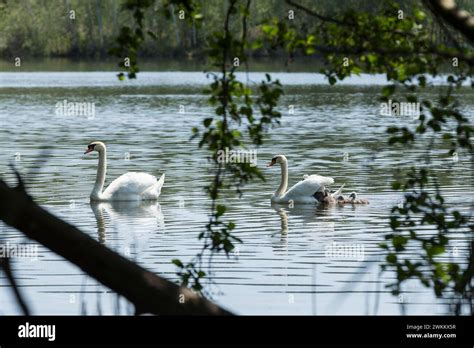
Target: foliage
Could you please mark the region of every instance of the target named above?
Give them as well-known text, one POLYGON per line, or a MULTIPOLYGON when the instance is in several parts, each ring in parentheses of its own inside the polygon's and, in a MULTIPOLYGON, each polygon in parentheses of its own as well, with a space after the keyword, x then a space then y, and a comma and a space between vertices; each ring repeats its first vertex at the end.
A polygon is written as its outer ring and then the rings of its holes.
MULTIPOLYGON (((199 145, 208 147, 215 166, 215 176, 208 190, 213 203, 210 221, 198 238, 205 240, 203 248, 194 261, 186 265, 179 261, 175 261, 185 285, 192 281, 196 290, 202 290, 200 279, 205 275, 201 269, 202 256, 206 251, 215 252, 223 250, 228 254, 239 240, 232 234, 235 224, 222 221, 227 207, 218 202, 222 188, 235 186, 238 193, 241 184, 261 174, 256 168, 218 163, 216 153, 220 148, 241 146, 243 137, 239 127, 245 120, 251 141, 257 145, 261 144, 263 130, 278 121, 280 115, 274 109, 281 93, 281 86, 269 76, 259 87, 261 96, 252 97, 252 89, 236 80, 233 58, 238 57, 242 63, 246 63, 248 49, 273 51, 284 50, 290 59, 299 54, 321 56, 327 66, 322 70, 331 85, 354 74, 367 73, 384 73, 389 84, 381 89, 381 101, 403 98, 410 103, 419 102, 421 106, 417 126, 390 127, 388 131, 390 144, 401 149, 431 138, 424 161, 429 165, 431 150, 435 139, 440 137, 449 143, 448 155, 459 154, 473 158, 473 150, 470 138, 472 127, 459 108, 460 101, 455 98, 453 91, 469 81, 473 87, 474 55, 460 35, 440 22, 438 18, 411 2, 398 2, 388 1, 378 7, 376 12, 341 8, 337 11, 324 11, 323 2, 313 8, 288 0, 286 9, 297 9, 300 20, 291 20, 285 10, 281 18, 269 18, 258 24, 262 34, 247 38, 247 20, 249 16, 250 1, 230 0, 224 19, 224 31, 214 31, 205 42, 212 67, 219 69, 219 73, 212 73, 214 80, 207 92, 217 115, 204 120, 204 131, 194 128, 194 136, 202 136, 199 145), (437 102, 423 97, 423 90, 432 86, 434 77, 445 78, 445 85, 437 102), (253 105, 259 106, 260 118, 255 117, 253 105), (241 19, 241 25, 232 22, 233 15, 241 19), (451 66, 448 76, 441 74, 447 66, 451 66), (433 34, 435 27, 444 40, 433 34), (233 174, 226 181, 224 173, 233 174), (460 65, 452 65, 454 57, 460 65), (240 39, 235 33, 241 31, 240 39)), ((468 254, 464 263, 447 262, 439 258, 449 249, 451 233, 466 233, 470 242, 474 231, 469 216, 448 209, 437 185, 436 176, 426 168, 419 169, 414 166, 404 180, 394 181, 393 188, 405 192, 403 205, 392 208, 391 225, 393 232, 380 247, 387 251, 385 269, 393 269, 397 274, 396 282, 390 285, 395 295, 400 293, 404 282, 413 277, 432 288, 437 296, 457 298, 455 312, 460 313, 460 303, 466 299, 472 304, 473 246, 471 241, 467 247, 468 254), (439 233, 426 237, 419 233, 420 226, 433 225, 439 233), (419 260, 411 261, 404 252, 409 249, 419 250, 419 260)), ((195 1, 173 1, 177 7, 195 11, 195 1)))
MULTIPOLYGON (((145 35, 143 30, 144 24, 145 11, 153 4, 153 0, 141 0, 143 1, 128 0, 123 4, 123 8, 129 11, 133 14, 134 24, 135 22, 135 28, 133 29, 128 26, 121 27, 119 35, 117 39, 117 46, 113 47, 109 50, 110 54, 123 57, 121 61, 118 66, 128 70, 128 78, 133 79, 139 71, 137 59, 138 50, 143 43, 145 38, 145 35)), ((118 76, 120 80, 124 80, 124 74, 120 72, 118 76)))
MULTIPOLYGON (((406 102, 415 103, 420 102, 420 113, 417 126, 411 130, 409 126, 388 128, 389 144, 409 147, 416 141, 422 141, 431 133, 424 160, 429 164, 431 151, 436 134, 441 133, 442 139, 450 143, 447 155, 460 154, 473 158, 473 148, 470 139, 472 127, 459 108, 459 102, 452 93, 467 81, 474 87, 473 76, 474 56, 469 48, 464 46, 449 32, 451 43, 434 45, 430 36, 428 15, 420 8, 413 6, 409 16, 394 3, 389 3, 379 15, 349 10, 336 18, 323 17, 306 8, 307 12, 318 18, 320 23, 316 30, 305 35, 301 35, 302 30, 284 20, 275 20, 263 28, 268 44, 275 49, 282 46, 291 56, 296 49, 308 55, 321 54, 327 65, 323 72, 331 85, 353 74, 368 73, 384 73, 389 84, 381 89, 381 101, 386 102, 390 99, 404 97, 406 102), (422 90, 432 85, 431 79, 435 77, 444 78, 441 72, 449 65, 454 66, 444 81, 447 85, 436 103, 427 99, 419 100, 422 90)), ((456 300, 454 312, 459 314, 463 301, 467 300, 472 310, 473 282, 473 239, 474 225, 470 224, 470 217, 457 211, 449 211, 445 204, 445 200, 436 184, 436 177, 425 168, 417 169, 414 165, 404 181, 394 181, 393 188, 405 191, 405 200, 402 206, 392 208, 391 225, 394 233, 386 236, 387 242, 380 246, 387 251, 385 269, 393 269, 397 274, 396 282, 389 285, 395 295, 400 293, 404 282, 411 278, 419 279, 425 286, 432 287, 438 297, 450 297, 456 300), (447 253, 451 234, 456 232, 466 233, 468 242, 465 263, 440 261, 437 257, 447 253), (419 233, 423 225, 432 225, 438 231, 437 235, 426 237, 419 233), (408 249, 420 250, 419 259, 411 262, 404 252, 408 249), (428 189, 434 186, 436 190, 435 195, 428 189), (416 246, 421 243, 421 250, 416 246)))
MULTIPOLYGON (((204 119, 202 130, 197 126, 192 129, 192 138, 200 137, 199 147, 206 147, 209 151, 215 174, 210 184, 206 189, 212 201, 210 217, 204 231, 199 233, 198 239, 203 241, 202 250, 187 264, 178 259, 172 261, 178 268, 178 274, 182 284, 200 292, 203 290, 202 280, 208 272, 203 271, 203 261, 206 256, 210 261, 214 254, 223 251, 228 256, 240 239, 232 233, 236 223, 223 220, 227 207, 220 201, 222 189, 234 188, 238 194, 242 194, 241 189, 242 185, 255 178, 264 179, 259 169, 249 163, 231 163, 219 161, 219 151, 229 150, 246 147, 245 135, 242 131, 242 127, 247 130, 248 141, 257 146, 262 143, 263 134, 268 128, 277 123, 281 115, 276 109, 277 101, 283 92, 279 80, 273 81, 268 74, 258 87, 255 94, 251 87, 238 80, 235 73, 239 67, 247 62, 246 46, 247 22, 251 1, 231 0, 227 9, 222 30, 213 32, 207 40, 207 52, 210 68, 220 71, 208 73, 214 80, 204 92, 209 95, 209 103, 215 107, 215 115, 204 119), (239 36, 232 30, 231 25, 240 19, 241 28, 239 36)), ((134 15, 137 35, 129 35, 130 30, 126 30, 126 34, 118 37, 118 47, 112 52, 118 55, 122 51, 134 53, 131 65, 128 70, 128 78, 135 78, 138 71, 136 60, 136 52, 143 40, 144 25, 141 19, 148 5, 138 2, 130 1, 131 5, 125 8, 139 14, 138 16, 134 15)), ((203 17, 196 2, 184 0, 175 0, 164 6, 166 10, 171 3, 176 12, 184 11, 190 23, 203 17)), ((168 13, 167 17, 172 18, 174 13, 168 13)), ((118 77, 123 78, 123 72, 118 77)))
MULTIPOLYGON (((234 163, 222 162, 218 160, 218 152, 226 149, 241 148, 245 146, 240 128, 241 124, 245 121, 250 141, 256 145, 262 144, 262 134, 268 127, 277 122, 281 114, 274 109, 282 93, 281 84, 277 81, 272 81, 268 74, 267 81, 263 81, 258 88, 260 94, 255 99, 252 93, 252 89, 236 79, 235 71, 247 58, 245 52, 246 20, 249 13, 250 0, 238 10, 236 0, 230 0, 226 16, 223 30, 214 32, 210 38, 208 55, 211 66, 220 69, 219 73, 211 73, 214 81, 205 92, 210 95, 209 100, 210 104, 215 106, 215 117, 210 117, 203 120, 204 131, 200 132, 199 128, 193 128, 193 137, 201 136, 199 147, 206 146, 211 153, 211 157, 215 170, 214 178, 207 188, 208 193, 212 201, 211 215, 205 231, 201 232, 198 237, 204 241, 203 249, 196 257, 199 269, 202 267, 202 259, 206 251, 210 252, 210 260, 215 252, 224 251, 228 256, 235 246, 235 242, 242 241, 231 233, 235 228, 235 223, 231 221, 227 222, 221 221, 228 207, 219 202, 221 188, 235 187, 237 193, 241 194, 240 186, 255 178, 263 179, 260 170, 249 163, 234 163), (239 16, 242 23, 242 34, 240 38, 233 34, 229 26, 234 15, 239 16), (259 109, 259 115, 253 110, 254 99, 259 109), (237 64, 235 58, 239 59, 237 64)), ((197 273, 192 268, 185 275, 197 273)))
MULTIPOLYGON (((117 36, 133 38, 136 34, 131 27, 129 33, 121 32, 122 28, 130 26, 130 22, 134 20, 134 9, 141 7, 143 1, 123 0, 65 0, 59 1, 25 0, 18 1, 2 0, 0 4, 0 55, 5 58, 19 57, 54 57, 91 58, 106 57, 107 49, 112 47, 117 36), (70 11, 75 11, 75 19, 70 19, 70 11), (120 11, 125 6, 128 11, 120 11)), ((147 29, 143 34, 146 38, 140 44, 139 57, 164 57, 207 58, 205 54, 208 39, 216 29, 220 27, 226 11, 226 2, 221 0, 196 1, 192 2, 169 0, 144 0, 143 22, 147 29), (179 10, 184 10, 185 20, 180 20, 179 10), (155 40, 146 40, 147 35, 155 40)), ((384 1, 364 0, 299 0, 298 3, 309 6, 315 11, 328 15, 340 15, 351 9, 372 14, 378 14, 384 7, 384 1)), ((285 16, 289 7, 282 0, 260 0, 252 2, 249 10, 251 14, 248 18, 248 39, 261 38, 263 26, 274 16, 285 16)), ((305 26, 300 29, 302 34, 314 32, 319 24, 310 16, 298 10, 298 19, 304 21, 305 26)), ((431 39, 437 43, 444 43, 448 39, 439 26, 435 25, 430 28, 431 39)), ((460 6, 469 11, 474 12, 474 2, 467 0, 457 0, 460 6)), ((266 48, 260 48, 248 53, 252 56, 259 56, 271 54, 266 48)), ((409 10, 413 0, 397 0, 402 9, 409 10)), ((238 23, 231 24, 232 30, 238 30, 238 23)))

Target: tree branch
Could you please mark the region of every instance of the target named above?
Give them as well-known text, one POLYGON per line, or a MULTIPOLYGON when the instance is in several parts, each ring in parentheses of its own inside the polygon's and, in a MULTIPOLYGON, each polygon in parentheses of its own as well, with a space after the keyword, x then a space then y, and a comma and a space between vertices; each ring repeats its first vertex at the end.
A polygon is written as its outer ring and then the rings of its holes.
POLYGON ((10 187, 0 179, 0 219, 9 225, 21 231, 30 238, 37 241, 54 252, 76 265, 89 275, 126 298, 135 305, 137 313, 148 313, 169 315, 176 314, 227 315, 232 314, 186 288, 181 287, 150 272, 104 246, 75 227, 54 216, 36 204, 22 189, 10 187))
POLYGON ((410 50, 392 49, 387 49, 380 47, 364 48, 366 47, 356 47, 352 48, 331 46, 315 45, 314 48, 321 53, 347 54, 348 55, 360 55, 366 53, 373 53, 390 56, 411 56, 421 54, 437 56, 442 58, 451 59, 455 57, 459 59, 459 61, 464 62, 470 66, 474 66, 474 56, 468 56, 458 52, 449 52, 440 50, 433 46, 421 49, 420 51, 414 52, 410 50))
POLYGON ((448 23, 462 34, 474 45, 474 16, 470 15, 467 11, 459 9, 456 4, 454 0, 428 0, 436 14, 438 14, 448 23))
POLYGON ((422 0, 425 6, 432 14, 434 19, 438 24, 445 34, 458 50, 462 50, 461 46, 454 36, 447 27, 445 22, 440 15, 433 7, 429 0, 422 0))
POLYGON ((315 17, 322 21, 335 23, 341 25, 346 25, 348 24, 344 22, 333 18, 324 16, 313 11, 291 0, 286 0, 286 3, 289 5, 299 9, 314 17, 315 17))
POLYGON ((4 257, 6 258, 0 258, 0 268, 2 268, 5 274, 11 285, 16 299, 24 315, 28 316, 30 313, 29 309, 22 295, 18 285, 12 271, 9 257, 4 257))

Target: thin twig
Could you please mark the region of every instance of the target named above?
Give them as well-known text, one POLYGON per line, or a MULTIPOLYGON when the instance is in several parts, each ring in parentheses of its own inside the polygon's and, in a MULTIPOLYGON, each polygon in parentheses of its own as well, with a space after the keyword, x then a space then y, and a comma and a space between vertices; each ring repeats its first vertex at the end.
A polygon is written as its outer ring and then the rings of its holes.
POLYGON ((322 15, 295 2, 291 0, 286 0, 287 4, 299 9, 314 17, 318 18, 320 20, 325 22, 329 22, 341 25, 348 26, 349 24, 331 17, 329 17, 322 15))
POLYGON ((2 268, 5 273, 7 278, 10 283, 15 296, 16 300, 24 315, 28 316, 30 315, 30 311, 21 293, 18 285, 14 276, 10 263, 10 257, 5 257, 0 259, 0 268, 2 268))

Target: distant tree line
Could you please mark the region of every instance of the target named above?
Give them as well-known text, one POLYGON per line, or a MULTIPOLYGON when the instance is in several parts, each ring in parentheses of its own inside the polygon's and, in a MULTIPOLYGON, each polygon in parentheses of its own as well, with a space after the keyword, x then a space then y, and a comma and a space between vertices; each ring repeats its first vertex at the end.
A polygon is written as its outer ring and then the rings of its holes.
MULTIPOLYGON (((131 11, 123 11, 121 0, 0 0, 0 57, 7 59, 14 57, 66 57, 78 59, 105 57, 122 27, 128 25, 132 19, 131 11)), ((180 13, 178 8, 172 1, 154 0, 153 11, 147 11, 144 21, 154 39, 146 40, 140 47, 139 57, 182 57, 193 58, 206 56, 206 37, 222 24, 227 4, 226 0, 207 0, 201 8, 202 18, 193 19, 193 25, 189 26, 184 18, 188 13, 180 13), (166 10, 162 10, 165 3, 166 10)), ((250 42, 262 36, 262 24, 272 19, 288 16, 289 5, 282 0, 261 0, 252 2, 249 11, 247 35, 250 42)), ((300 5, 309 6, 323 14, 334 16, 350 9, 377 14, 385 1, 375 0, 300 0, 300 5)), ((439 26, 433 21, 432 40, 436 43, 444 43, 450 40, 439 26)), ((266 56, 282 53, 264 47, 252 51, 252 56, 266 56)), ((458 0, 457 3, 463 8, 474 13, 474 1, 458 0)), ((409 13, 414 0, 398 0, 399 5, 409 13)), ((318 24, 314 21, 306 20, 308 27, 299 28, 303 31, 314 31, 311 26, 318 24)), ((295 16, 307 17, 306 12, 295 10, 295 16)), ((237 31, 242 28, 232 28, 237 31)))

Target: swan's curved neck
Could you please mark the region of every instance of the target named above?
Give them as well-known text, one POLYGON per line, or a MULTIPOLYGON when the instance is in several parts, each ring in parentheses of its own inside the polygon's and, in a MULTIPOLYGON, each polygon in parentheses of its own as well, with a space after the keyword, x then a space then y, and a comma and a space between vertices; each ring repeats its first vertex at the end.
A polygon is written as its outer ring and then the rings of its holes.
POLYGON ((103 150, 99 152, 99 160, 97 173, 96 177, 96 181, 93 189, 91 193, 91 200, 100 200, 102 193, 103 187, 105 182, 107 162, 106 155, 106 149, 103 149, 103 150))
POLYGON ((285 158, 281 164, 281 182, 279 187, 275 193, 275 196, 278 197, 284 195, 287 189, 288 183, 288 164, 286 159, 285 158))

